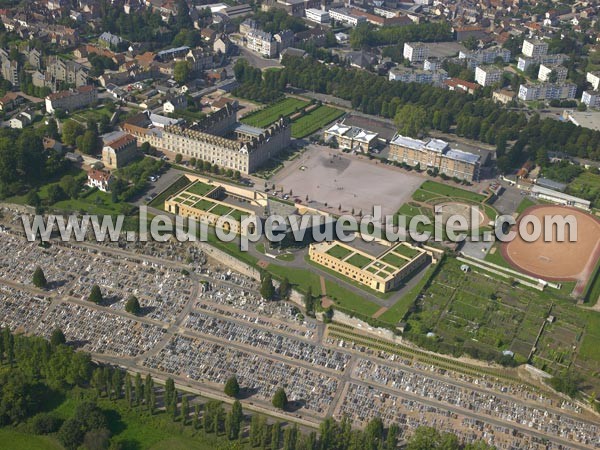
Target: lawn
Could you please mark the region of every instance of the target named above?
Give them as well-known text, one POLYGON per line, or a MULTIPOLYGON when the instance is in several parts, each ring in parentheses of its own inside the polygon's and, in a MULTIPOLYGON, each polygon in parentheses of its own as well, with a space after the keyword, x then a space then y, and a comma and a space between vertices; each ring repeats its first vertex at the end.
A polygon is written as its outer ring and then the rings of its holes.
POLYGON ((317 131, 338 118, 344 114, 344 111, 334 108, 326 106, 320 106, 307 115, 303 116, 294 122, 292 124, 292 137, 299 139, 307 136, 317 131))
POLYGON ((333 247, 329 249, 326 253, 335 258, 342 260, 347 256, 352 253, 352 251, 346 248, 339 245, 334 245, 333 247))
POLYGON ((483 195, 434 181, 428 180, 423 183, 413 196, 414 199, 418 201, 426 201, 438 197, 447 197, 451 199, 463 199, 475 203, 480 203, 486 198, 483 195))
POLYGON ((424 288, 427 283, 435 273, 440 263, 437 265, 428 267, 422 279, 411 289, 404 295, 391 307, 380 316, 379 315, 378 320, 392 325, 396 325, 403 319, 410 308, 415 302, 417 297, 424 288))
POLYGON ((2 448, 13 450, 62 450, 63 448, 54 437, 46 436, 36 436, 24 431, 19 431, 13 428, 0 428, 0 441, 2 444, 2 448))
POLYGON ((275 122, 282 116, 288 116, 306 107, 309 103, 309 102, 294 98, 288 97, 253 113, 241 119, 241 122, 255 127, 264 128, 275 122))
POLYGON ((216 204, 212 202, 205 199, 201 199, 192 206, 195 208, 204 211, 208 211, 211 207, 215 205, 216 204))
POLYGON ((519 215, 523 213, 524 211, 530 207, 535 206, 536 204, 533 200, 527 197, 525 197, 520 203, 517 208, 516 211, 519 215))
POLYGON ((186 191, 200 196, 204 196, 214 189, 216 187, 211 185, 197 181, 190 186, 186 189, 186 191))
POLYGON ((211 210, 211 214, 214 214, 220 216, 224 216, 228 214, 232 209, 231 207, 219 204, 218 204, 211 210))
POLYGON ((280 280, 286 276, 293 287, 301 292, 305 293, 310 286, 313 296, 320 296, 322 293, 319 275, 311 271, 307 270, 287 267, 274 264, 270 264, 267 268, 269 272, 280 280))
POLYGON ((400 244, 396 246, 393 250, 393 252, 411 259, 415 258, 416 256, 420 254, 420 252, 405 245, 400 244))
POLYGON ((325 283, 326 285, 327 297, 331 298, 338 305, 343 309, 352 311, 369 316, 371 316, 380 309, 379 305, 368 300, 359 294, 347 290, 339 286, 339 284, 326 279, 325 283))
POLYGON ((381 260, 385 262, 396 268, 400 268, 404 266, 408 263, 408 260, 406 260, 392 253, 387 253, 381 260))
POLYGON ((354 255, 349 258, 344 262, 346 262, 354 266, 362 269, 364 267, 374 260, 358 253, 355 253, 354 255))
POLYGON ((86 195, 84 194, 78 198, 59 201, 52 206, 55 209, 67 211, 82 212, 90 214, 103 215, 112 215, 121 214, 124 208, 128 209, 130 205, 115 203, 113 202, 110 194, 97 190, 95 190, 86 195))

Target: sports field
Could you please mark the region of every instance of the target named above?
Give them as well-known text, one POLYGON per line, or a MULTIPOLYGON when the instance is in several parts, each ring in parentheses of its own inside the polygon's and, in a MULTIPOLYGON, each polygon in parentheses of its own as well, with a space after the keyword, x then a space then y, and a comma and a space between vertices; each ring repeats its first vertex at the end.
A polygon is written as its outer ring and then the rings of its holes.
POLYGON ((546 280, 567 281, 578 281, 573 295, 577 296, 582 294, 593 272, 600 255, 600 221, 588 214, 575 208, 556 206, 535 206, 527 209, 520 217, 518 224, 519 226, 524 217, 531 216, 537 218, 542 225, 542 236, 533 242, 526 242, 519 233, 516 239, 501 246, 504 258, 514 267, 523 272, 546 280), (569 232, 566 230, 564 243, 558 241, 555 227, 550 239, 546 241, 543 236, 544 224, 547 218, 555 215, 560 217, 573 216, 576 221, 576 240, 572 242, 568 240, 569 232))

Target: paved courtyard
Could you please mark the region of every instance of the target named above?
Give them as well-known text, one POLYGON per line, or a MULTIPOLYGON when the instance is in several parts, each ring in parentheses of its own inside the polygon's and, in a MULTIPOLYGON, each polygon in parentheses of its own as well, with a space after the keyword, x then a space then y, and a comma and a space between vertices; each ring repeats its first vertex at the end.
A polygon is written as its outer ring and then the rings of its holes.
POLYGON ((417 175, 408 174, 395 168, 364 159, 360 159, 330 148, 312 144, 302 155, 275 175, 269 182, 275 183, 278 188, 282 186, 284 193, 292 190, 293 195, 304 202, 307 195, 316 207, 326 203, 337 211, 340 204, 343 212, 348 212, 353 208, 357 214, 361 209, 363 214, 370 213, 373 205, 381 205, 383 214, 394 214, 402 204, 410 200, 413 193, 425 180, 417 175))

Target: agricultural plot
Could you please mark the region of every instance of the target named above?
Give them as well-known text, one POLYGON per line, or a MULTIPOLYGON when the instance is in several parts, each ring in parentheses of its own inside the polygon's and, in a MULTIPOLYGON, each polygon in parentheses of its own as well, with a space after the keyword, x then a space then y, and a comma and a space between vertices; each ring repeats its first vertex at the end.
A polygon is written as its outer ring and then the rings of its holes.
POLYGON ((428 348, 456 355, 466 353, 482 359, 497 359, 505 349, 513 352, 518 362, 525 362, 534 348, 532 364, 554 375, 572 366, 578 367, 581 373, 591 375, 597 374, 600 361, 600 354, 597 343, 600 338, 600 313, 582 310, 568 300, 545 293, 511 285, 508 281, 489 277, 473 271, 462 272, 458 261, 451 259, 445 261, 439 271, 417 301, 418 308, 408 316, 409 329, 407 336, 428 348), (433 337, 426 337, 427 333, 433 333, 433 337), (536 341, 543 326, 543 331, 536 341))
POLYGON ((344 111, 334 108, 326 106, 321 106, 310 112, 292 123, 292 137, 299 139, 307 136, 319 130, 343 115, 344 111))
POLYGON ((286 117, 306 107, 310 102, 288 97, 263 109, 250 114, 242 119, 241 122, 251 126, 262 128, 267 127, 276 121, 282 116, 286 117))

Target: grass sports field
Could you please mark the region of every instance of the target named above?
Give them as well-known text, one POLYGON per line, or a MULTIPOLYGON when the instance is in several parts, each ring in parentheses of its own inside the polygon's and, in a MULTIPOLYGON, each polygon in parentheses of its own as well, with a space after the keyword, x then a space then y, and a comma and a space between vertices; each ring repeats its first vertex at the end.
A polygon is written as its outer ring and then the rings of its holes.
POLYGON ((288 97, 261 110, 252 113, 241 119, 241 122, 255 127, 264 128, 275 122, 282 116, 288 116, 299 110, 300 110, 307 106, 310 102, 301 100, 294 98, 288 97))
POLYGON ((326 106, 320 106, 311 112, 301 117, 292 123, 292 137, 299 139, 307 136, 319 130, 343 115, 343 111, 338 109, 326 106))

